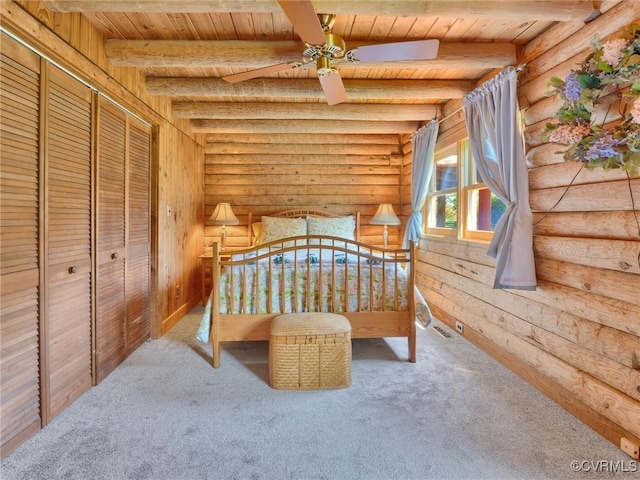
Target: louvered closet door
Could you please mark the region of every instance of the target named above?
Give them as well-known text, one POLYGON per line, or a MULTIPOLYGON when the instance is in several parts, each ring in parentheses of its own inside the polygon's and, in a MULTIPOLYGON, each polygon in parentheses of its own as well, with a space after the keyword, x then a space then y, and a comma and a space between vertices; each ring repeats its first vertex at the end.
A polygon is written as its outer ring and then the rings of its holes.
POLYGON ((126 114, 121 110, 104 99, 100 98, 98 118, 97 187, 97 225, 98 265, 96 307, 96 383, 100 382, 126 358, 125 319, 126 315, 125 282, 126 243, 125 226, 125 206, 126 114))
POLYGON ((92 227, 91 188, 92 134, 92 94, 90 90, 52 65, 49 70, 48 111, 46 129, 46 177, 47 181, 45 229, 46 273, 47 278, 44 339, 46 350, 43 360, 44 384, 43 394, 47 399, 47 421, 65 408, 92 385, 91 361, 92 227))
POLYGON ((38 199, 39 145, 39 102, 40 58, 4 35, 0 34, 0 270, 0 398, 1 452, 3 457, 29 436, 39 429, 41 424, 40 415, 38 331, 39 274, 38 253, 39 212, 38 199))
POLYGON ((151 131, 149 127, 129 118, 128 142, 127 195, 128 202, 127 215, 127 277, 126 288, 127 310, 127 349, 129 354, 143 343, 150 336, 150 151, 151 131))

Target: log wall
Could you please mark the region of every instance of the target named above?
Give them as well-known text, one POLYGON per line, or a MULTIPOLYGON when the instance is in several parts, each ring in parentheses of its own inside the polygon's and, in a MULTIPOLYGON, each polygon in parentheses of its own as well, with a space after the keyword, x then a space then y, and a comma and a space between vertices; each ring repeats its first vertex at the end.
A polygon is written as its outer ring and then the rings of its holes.
MULTIPOLYGON (((218 202, 229 202, 240 221, 240 225, 227 227, 227 246, 234 249, 249 245, 248 221, 250 212, 253 218, 287 209, 310 208, 346 215, 359 211, 361 215, 361 241, 382 245, 382 227, 367 224, 381 203, 388 202, 393 204, 397 214, 400 214, 399 196, 403 167, 398 135, 315 135, 297 136, 279 135, 268 138, 255 134, 248 138, 234 137, 238 144, 228 144, 228 138, 210 134, 207 138, 205 161, 205 219, 209 218, 218 202)), ((205 246, 210 247, 220 237, 220 227, 205 225, 205 246)), ((401 241, 402 227, 389 226, 389 245, 396 245, 401 241)))
POLYGON ((3 27, 39 52, 139 117, 154 126, 154 164, 152 168, 152 228, 153 232, 152 261, 152 307, 151 334, 157 338, 180 319, 200 298, 199 256, 203 251, 203 152, 204 135, 191 133, 187 119, 173 119, 171 98, 146 95, 144 73, 134 68, 111 66, 104 53, 104 41, 102 35, 79 13, 51 13, 38 1, 19 0, 12 2, 0 2, 3 27), (172 206, 172 215, 166 213, 168 204, 172 206))
MULTIPOLYGON (((522 49, 521 63, 528 63, 519 80, 519 100, 524 112, 526 146, 530 180, 530 201, 534 214, 534 249, 539 287, 533 292, 492 289, 495 267, 494 260, 486 255, 487 244, 424 236, 419 245, 417 281, 436 315, 455 330, 455 321, 464 323, 464 336, 513 370, 615 444, 620 445, 621 436, 640 444, 640 223, 640 178, 629 179, 624 172, 598 170, 590 172, 575 162, 566 162, 556 153, 562 146, 546 144, 541 134, 558 105, 554 99, 545 96, 551 76, 563 77, 588 55, 589 39, 597 32, 601 38, 619 38, 624 27, 640 15, 629 16, 628 4, 610 10, 591 23, 564 30, 552 29, 522 49)), ((462 115, 457 114, 441 124, 438 145, 444 146, 459 138, 463 130, 462 115)), ((405 137, 405 152, 410 149, 410 141, 405 137)), ((458 106, 450 104, 444 113, 458 106)))

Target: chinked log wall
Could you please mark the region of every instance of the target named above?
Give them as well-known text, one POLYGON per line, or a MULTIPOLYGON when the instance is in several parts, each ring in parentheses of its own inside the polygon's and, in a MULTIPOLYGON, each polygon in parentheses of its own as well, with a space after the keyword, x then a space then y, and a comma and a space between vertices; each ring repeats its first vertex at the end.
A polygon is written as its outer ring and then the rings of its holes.
MULTIPOLYGON (((624 172, 598 170, 590 172, 574 162, 564 162, 561 155, 555 154, 562 147, 545 143, 541 133, 558 105, 553 99, 544 96, 550 76, 563 77, 589 54, 589 41, 596 33, 603 39, 621 37, 623 28, 640 15, 637 7, 631 16, 628 5, 620 5, 589 24, 577 22, 550 30, 524 48, 522 61, 528 63, 519 80, 520 107, 524 109, 525 132, 530 181, 530 201, 534 214, 534 242, 538 287, 535 292, 492 290, 495 261, 486 255, 487 246, 483 244, 430 237, 421 241, 418 256, 418 283, 431 305, 435 315, 453 328, 456 319, 466 325, 464 335, 618 446, 623 436, 640 445, 640 233, 638 223, 640 199, 640 178, 628 179, 624 172)), ((441 124, 438 146, 442 147, 463 136, 462 114, 458 113, 441 124)), ((410 138, 404 137, 405 162, 410 153, 410 138)), ((405 189, 410 181, 410 165, 406 165, 405 189)), ((408 205, 409 197, 405 192, 402 200, 408 205)))
MULTIPOLYGON (((310 208, 346 215, 358 211, 361 215, 361 241, 382 245, 382 227, 367 225, 380 203, 386 202, 398 205, 402 164, 398 135, 302 135, 294 134, 262 135, 256 134, 251 136, 233 135, 234 144, 227 143, 229 138, 218 135, 208 135, 205 153, 205 218, 209 218, 218 202, 229 202, 240 221, 239 225, 227 228, 227 244, 230 248, 247 246, 249 241, 248 222, 249 212, 253 218, 287 209, 310 208)), ((220 228, 208 224, 205 228, 205 245, 210 246, 219 239, 220 228)), ((400 237, 400 227, 389 227, 389 245, 396 245, 400 237)))

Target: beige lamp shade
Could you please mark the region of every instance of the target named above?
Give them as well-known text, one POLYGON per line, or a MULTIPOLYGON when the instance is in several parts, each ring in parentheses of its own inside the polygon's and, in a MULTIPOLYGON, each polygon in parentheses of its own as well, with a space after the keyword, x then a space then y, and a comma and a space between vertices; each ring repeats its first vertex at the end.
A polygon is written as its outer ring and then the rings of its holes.
POLYGON ((377 225, 384 225, 383 237, 384 245, 385 250, 388 246, 388 225, 400 225, 401 223, 400 219, 396 215, 391 204, 387 203, 383 204, 380 204, 376 213, 372 219, 371 218, 370 224, 377 225))
POLYGON ((213 225, 238 225, 239 221, 233 212, 231 207, 229 203, 219 203, 216 207, 213 213, 210 217, 210 220, 213 225))
POLYGON ((229 203, 219 203, 216 207, 210 218, 211 224, 221 226, 221 249, 222 251, 226 250, 226 239, 227 235, 226 228, 227 225, 238 225, 239 221, 233 212, 229 203))
POLYGON ((400 219, 396 215, 391 204, 387 203, 383 204, 380 204, 376 213, 372 219, 371 218, 370 224, 377 225, 400 225, 401 223, 400 219))

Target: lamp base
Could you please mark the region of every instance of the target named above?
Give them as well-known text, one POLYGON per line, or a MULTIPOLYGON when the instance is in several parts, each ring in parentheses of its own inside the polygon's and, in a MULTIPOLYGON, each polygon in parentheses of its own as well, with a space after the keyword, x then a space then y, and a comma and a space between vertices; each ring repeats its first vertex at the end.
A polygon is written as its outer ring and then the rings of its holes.
POLYGON ((221 251, 225 251, 226 249, 226 235, 227 237, 226 226, 224 225, 222 225, 221 230, 221 251))

